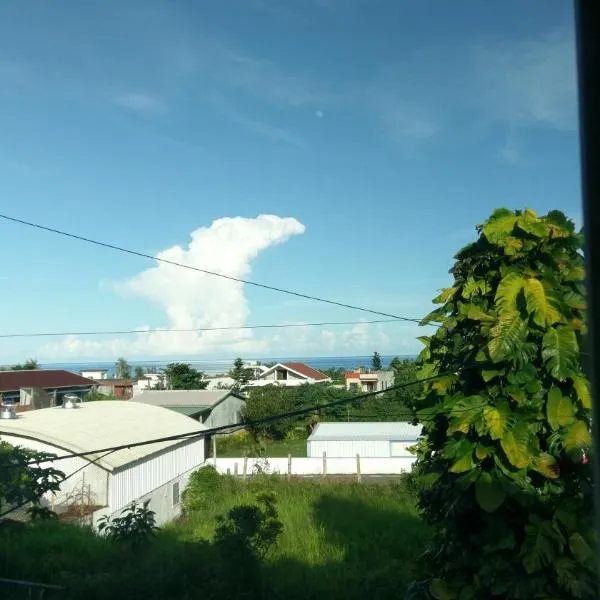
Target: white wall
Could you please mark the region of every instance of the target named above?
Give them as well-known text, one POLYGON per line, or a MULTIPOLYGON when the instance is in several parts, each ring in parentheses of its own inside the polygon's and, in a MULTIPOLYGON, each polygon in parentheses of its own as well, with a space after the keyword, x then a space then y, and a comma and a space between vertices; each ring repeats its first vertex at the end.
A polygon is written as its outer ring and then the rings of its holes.
POLYGON ((204 462, 204 438, 186 442, 175 448, 168 449, 159 454, 113 472, 109 481, 109 498, 108 505, 111 512, 121 510, 133 501, 141 498, 192 469, 196 468, 204 462))
MULTIPOLYGON (((362 475, 392 475, 410 471, 416 459, 412 457, 384 458, 360 458, 360 470, 362 475)), ((255 465, 269 473, 284 475, 288 473, 288 458, 272 458, 268 459, 248 458, 246 462, 247 474, 251 475, 256 472, 255 465)), ((293 457, 291 461, 291 475, 323 475, 323 458, 293 457)), ((353 475, 357 473, 357 459, 353 458, 326 458, 326 465, 327 475, 353 475)), ((207 460, 206 465, 216 466, 217 470, 224 474, 228 472, 233 475, 237 468, 237 475, 243 475, 244 463, 245 458, 217 458, 216 462, 212 459, 207 460)))
MULTIPOLYGON (((76 457, 71 457, 63 460, 41 463, 39 467, 46 468, 52 467, 62 471, 66 477, 77 471, 77 473, 62 483, 56 495, 49 493, 45 494, 45 504, 51 505, 65 503, 68 495, 81 487, 82 483, 91 488, 93 503, 102 505, 107 503, 107 471, 96 464, 91 464, 87 459, 76 457)), ((0 435, 1 440, 10 444, 22 446, 32 450, 60 455, 69 454, 69 452, 51 445, 17 436, 3 434, 0 435)))
POLYGON ((392 446, 394 450, 394 456, 413 456, 407 449, 416 444, 416 440, 408 442, 392 442, 388 440, 367 440, 345 441, 341 440, 331 441, 308 440, 307 445, 307 455, 310 457, 322 457, 324 451, 328 457, 354 457, 358 454, 365 457, 388 457, 392 456, 392 446))
POLYGON ((98 370, 84 370, 80 372, 81 376, 89 379, 98 380, 107 379, 108 374, 106 371, 98 370))

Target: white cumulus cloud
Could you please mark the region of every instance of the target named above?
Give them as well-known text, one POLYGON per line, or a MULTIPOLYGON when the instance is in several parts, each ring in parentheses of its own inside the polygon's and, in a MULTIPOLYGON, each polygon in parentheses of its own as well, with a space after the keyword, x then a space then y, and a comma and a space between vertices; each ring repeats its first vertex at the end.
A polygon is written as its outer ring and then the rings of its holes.
MULTIPOLYGON (((115 288, 123 294, 137 296, 153 302, 164 310, 167 322, 165 329, 189 329, 245 326, 250 314, 243 283, 221 278, 164 263, 158 263, 127 280, 116 283, 115 288)), ((191 233, 191 240, 187 246, 176 245, 160 252, 156 257, 238 278, 248 278, 251 271, 251 262, 262 251, 271 246, 285 242, 292 236, 304 233, 306 227, 294 218, 283 218, 273 215, 261 215, 255 218, 234 217, 217 219, 208 227, 200 227, 191 233)), ((255 339, 253 330, 236 331, 180 332, 158 331, 105 340, 86 340, 73 335, 59 343, 46 346, 40 353, 49 356, 61 356, 68 355, 93 356, 125 354, 129 356, 153 356, 205 354, 224 347, 233 353, 258 353, 266 351, 265 340, 255 339)))

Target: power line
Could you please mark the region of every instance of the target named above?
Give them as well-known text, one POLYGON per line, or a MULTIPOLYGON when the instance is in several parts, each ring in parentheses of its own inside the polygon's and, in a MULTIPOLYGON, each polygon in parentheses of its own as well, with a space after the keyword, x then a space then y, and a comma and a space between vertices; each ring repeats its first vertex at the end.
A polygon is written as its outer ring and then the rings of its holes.
POLYGON ((274 286, 251 281, 182 263, 158 257, 138 251, 111 244, 43 225, 12 217, 1 213, 0 218, 5 220, 52 233, 109 249, 179 267, 232 281, 252 286, 327 304, 391 318, 397 320, 419 323, 423 320, 409 317, 396 315, 320 297, 310 295, 274 286))
MULTIPOLYGON (((32 461, 25 464, 38 464, 42 462, 53 462, 76 457, 85 458, 89 455, 126 449, 157 443, 204 438, 211 435, 225 432, 229 433, 276 421, 295 417, 350 403, 419 384, 456 374, 449 372, 421 379, 417 379, 390 387, 384 390, 378 390, 336 400, 324 404, 314 405, 241 423, 223 425, 199 431, 156 438, 78 453, 71 453, 56 457, 50 460, 32 461)), ((456 409, 452 412, 467 412, 480 407, 475 406, 462 409, 456 409)), ((419 417, 419 421, 425 422, 429 419, 419 417)), ((431 417, 437 416, 438 412, 432 411, 431 417)), ((0 430, 0 433, 11 434, 11 430, 4 432, 0 430)), ((486 405, 482 402, 481 407, 486 405)))
MULTIPOLYGON (((63 478, 59 483, 61 484, 69 479, 89 466, 101 460, 114 451, 109 451, 103 455, 93 460, 87 459, 89 462, 80 467, 68 475, 63 478)), ((0 519, 24 507, 29 503, 41 498, 44 494, 42 494, 26 500, 14 506, 0 514, 0 519)), ((39 464, 37 463, 26 463, 29 464, 39 464)))
POLYGON ((241 326, 196 328, 186 329, 174 329, 168 328, 162 329, 99 331, 46 332, 14 333, 0 334, 0 338, 25 338, 36 337, 81 336, 118 335, 131 334, 146 334, 168 332, 199 332, 222 331, 250 330, 259 329, 277 329, 328 326, 345 325, 391 323, 398 323, 399 319, 385 319, 366 321, 345 321, 285 324, 273 324, 241 326))

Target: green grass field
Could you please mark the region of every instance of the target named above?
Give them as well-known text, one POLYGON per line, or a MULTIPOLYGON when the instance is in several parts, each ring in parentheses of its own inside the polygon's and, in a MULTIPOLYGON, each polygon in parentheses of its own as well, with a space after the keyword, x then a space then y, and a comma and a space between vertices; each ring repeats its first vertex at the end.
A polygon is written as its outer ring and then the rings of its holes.
MULTIPOLYGON (((307 448, 305 439, 299 440, 285 440, 264 442, 266 456, 271 458, 286 457, 291 454, 294 457, 306 457, 307 448)), ((251 452, 254 446, 250 440, 246 438, 244 439, 234 438, 230 440, 225 438, 217 439, 217 457, 229 458, 246 456, 251 452)))
POLYGON ((275 495, 283 532, 277 545, 266 558, 267 581, 271 592, 280 598, 362 598, 370 596, 378 598, 400 598, 411 577, 412 565, 423 548, 428 536, 427 528, 417 515, 412 498, 401 482, 361 484, 351 481, 303 480, 299 479, 285 480, 272 476, 254 478, 245 483, 239 479, 227 478, 226 492, 220 494, 216 502, 208 504, 204 511, 193 513, 172 527, 179 539, 190 540, 212 537, 216 516, 236 505, 251 503, 259 491, 272 491, 275 495))
MULTIPOLYGON (((207 600, 276 598, 295 599, 330 599, 351 600, 368 597, 379 600, 402 598, 416 557, 420 554, 428 537, 428 529, 416 514, 412 499, 401 483, 360 484, 348 481, 306 480, 286 480, 271 476, 254 477, 246 481, 223 476, 219 480, 220 489, 203 488, 203 507, 190 512, 185 518, 162 529, 148 545, 133 548, 101 538, 87 528, 51 522, 0 528, 0 577, 65 585, 66 591, 46 593, 46 598, 105 600, 120 598, 150 600, 203 598, 207 600), (212 543, 217 517, 235 506, 255 503, 256 493, 270 490, 275 496, 283 531, 277 543, 261 562, 244 565, 212 543)), ((6 600, 27 598, 26 591, 0 584, 0 596, 6 600)))

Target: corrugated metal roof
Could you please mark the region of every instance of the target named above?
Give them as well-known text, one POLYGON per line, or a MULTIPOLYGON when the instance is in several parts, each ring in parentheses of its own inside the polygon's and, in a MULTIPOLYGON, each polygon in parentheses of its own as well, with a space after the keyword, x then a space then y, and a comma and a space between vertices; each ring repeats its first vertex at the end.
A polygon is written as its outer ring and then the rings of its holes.
POLYGON ((53 370, 30 370, 4 371, 0 372, 0 391, 15 391, 24 388, 34 387, 41 388, 82 387, 87 387, 97 385, 99 381, 86 378, 66 370, 59 369, 53 370))
MULTIPOLYGON (((128 401, 114 401, 83 402, 78 409, 65 409, 58 407, 29 411, 19 414, 17 419, 0 421, 0 439, 11 443, 10 436, 21 436, 37 440, 67 450, 64 454, 79 453, 157 438, 203 431, 206 427, 188 417, 167 409, 128 401)), ((98 460, 96 464, 110 471, 124 466, 175 445, 182 444, 181 440, 155 443, 116 451, 98 460)), ((93 460, 99 456, 93 454, 85 456, 93 460)), ((56 451, 59 456, 64 453, 56 451)))
POLYGON ((409 423, 403 422, 329 422, 327 423, 319 423, 308 438, 308 441, 332 441, 373 440, 414 441, 421 435, 421 426, 415 426, 409 423))
POLYGON ((156 406, 169 407, 183 406, 188 407, 211 407, 232 393, 230 390, 145 390, 131 399, 135 402, 148 404, 156 406))

